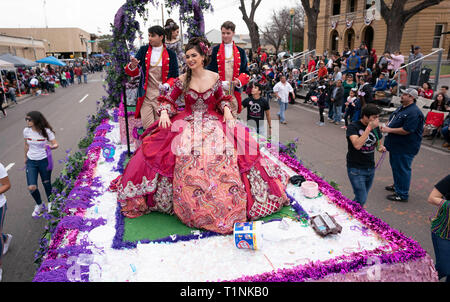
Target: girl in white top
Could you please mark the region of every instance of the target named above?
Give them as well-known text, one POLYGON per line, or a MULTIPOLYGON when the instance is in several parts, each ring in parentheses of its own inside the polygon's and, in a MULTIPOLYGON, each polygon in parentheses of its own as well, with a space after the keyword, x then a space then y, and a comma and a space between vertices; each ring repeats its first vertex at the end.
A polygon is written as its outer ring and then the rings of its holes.
POLYGON ((42 202, 39 190, 37 184, 38 175, 41 175, 41 180, 45 190, 48 199, 51 194, 51 171, 52 161, 47 157, 51 154, 48 149, 54 149, 58 148, 53 129, 42 114, 36 110, 28 113, 25 119, 27 123, 27 126, 23 132, 25 143, 24 149, 25 155, 26 172, 28 188, 36 203, 35 209, 33 213, 33 217, 39 217, 44 208, 42 202))
POLYGON ((0 282, 2 279, 2 255, 6 253, 12 238, 12 235, 8 234, 3 234, 2 232, 5 219, 6 215, 6 199, 4 193, 9 190, 11 186, 10 183, 7 172, 4 166, 0 162, 0 282))

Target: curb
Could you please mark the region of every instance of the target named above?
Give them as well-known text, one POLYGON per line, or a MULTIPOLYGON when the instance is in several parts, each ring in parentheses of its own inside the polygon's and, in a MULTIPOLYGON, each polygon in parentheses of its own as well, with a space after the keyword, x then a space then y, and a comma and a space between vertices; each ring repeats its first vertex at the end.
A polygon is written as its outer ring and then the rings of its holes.
MULTIPOLYGON (((440 78, 441 79, 442 78, 446 78, 444 79, 449 78, 450 78, 450 74, 448 75, 440 75, 439 79, 440 78)), ((430 79, 435 79, 435 76, 430 76, 430 79)))
MULTIPOLYGON (((26 95, 22 95, 22 97, 16 97, 17 105, 18 105, 24 101, 25 100, 34 96, 28 94, 26 95)), ((12 105, 14 104, 11 100, 7 100, 7 101, 8 102, 3 104, 3 108, 8 108, 12 105)))

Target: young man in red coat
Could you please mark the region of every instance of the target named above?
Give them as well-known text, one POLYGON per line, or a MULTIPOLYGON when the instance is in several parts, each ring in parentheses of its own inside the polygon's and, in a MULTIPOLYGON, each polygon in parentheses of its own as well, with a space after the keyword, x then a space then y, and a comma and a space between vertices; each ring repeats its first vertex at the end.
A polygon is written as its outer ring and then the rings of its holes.
POLYGON ((250 78, 249 76, 247 56, 242 48, 236 46, 233 40, 235 32, 235 24, 230 21, 226 21, 221 27, 222 39, 222 43, 214 47, 212 51, 211 62, 206 69, 219 73, 225 94, 233 96, 233 100, 231 103, 231 109, 232 113, 235 117, 242 111, 242 100, 241 93, 238 89, 243 87, 248 83, 250 78))
POLYGON ((135 115, 136 118, 141 118, 144 129, 148 128, 159 119, 157 112, 159 107, 159 103, 157 99, 160 94, 160 90, 167 89, 173 85, 175 79, 179 76, 178 71, 177 55, 171 50, 166 48, 164 44, 165 38, 165 30, 160 26, 154 26, 149 29, 149 45, 142 46, 137 53, 136 56, 131 58, 131 62, 125 67, 126 74, 132 77, 141 75, 138 93, 138 98, 135 115))

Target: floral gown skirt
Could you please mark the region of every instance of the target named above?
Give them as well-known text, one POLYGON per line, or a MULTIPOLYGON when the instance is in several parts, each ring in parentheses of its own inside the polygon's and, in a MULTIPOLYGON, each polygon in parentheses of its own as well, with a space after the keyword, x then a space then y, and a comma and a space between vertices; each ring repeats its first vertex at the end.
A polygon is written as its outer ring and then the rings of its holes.
POLYGON ((134 218, 155 211, 174 214, 187 226, 227 234, 232 232, 234 223, 258 219, 279 211, 283 206, 288 204, 288 199, 284 191, 288 181, 288 175, 271 160, 259 152, 259 146, 249 135, 247 129, 239 125, 241 131, 246 132, 246 139, 237 138, 233 141, 226 138, 225 125, 216 118, 200 119, 200 123, 191 121, 190 126, 175 134, 165 129, 160 129, 144 139, 142 146, 137 150, 125 169, 124 174, 115 179, 110 186, 111 190, 117 191, 122 213, 125 217, 134 218), (241 152, 249 142, 256 144, 256 152, 251 158, 241 152), (202 128, 200 132, 195 131, 202 128))

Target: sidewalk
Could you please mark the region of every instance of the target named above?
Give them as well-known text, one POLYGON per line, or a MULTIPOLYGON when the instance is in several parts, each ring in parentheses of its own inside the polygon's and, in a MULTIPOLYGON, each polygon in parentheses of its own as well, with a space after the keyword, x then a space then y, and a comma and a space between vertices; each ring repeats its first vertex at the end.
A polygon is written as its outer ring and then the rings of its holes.
MULTIPOLYGON (((19 97, 16 96, 16 100, 19 105, 22 101, 23 101, 33 96, 30 94, 25 94, 19 97)), ((15 105, 10 99, 6 99, 8 100, 2 104, 4 105, 1 107, 6 108, 13 107, 15 105)))

